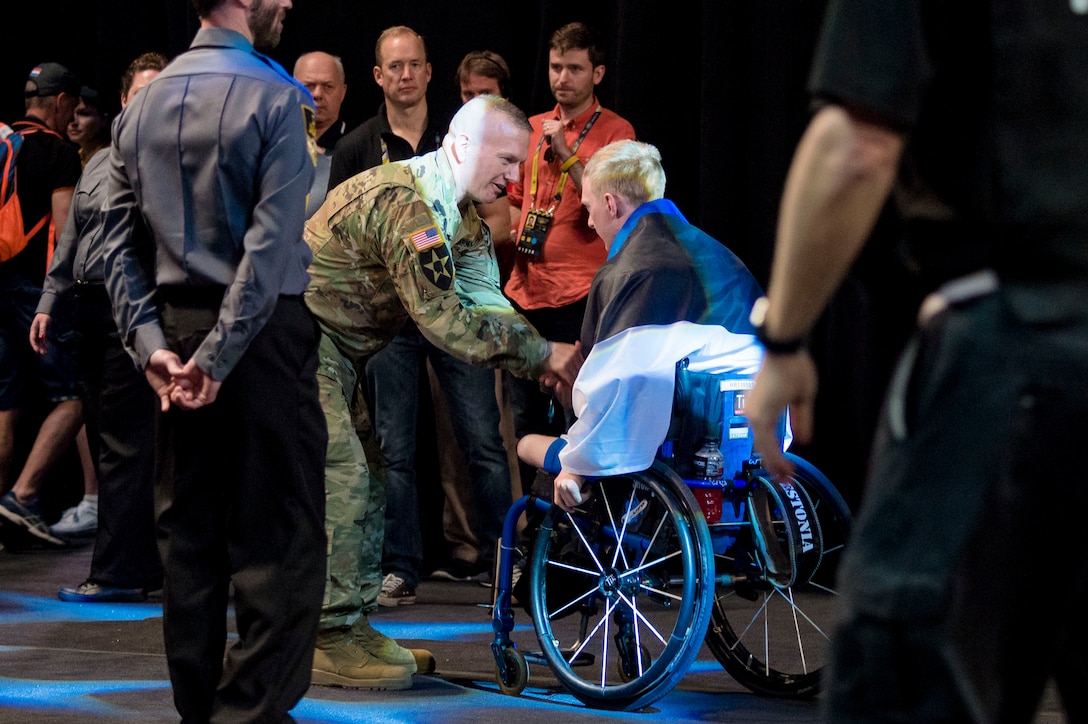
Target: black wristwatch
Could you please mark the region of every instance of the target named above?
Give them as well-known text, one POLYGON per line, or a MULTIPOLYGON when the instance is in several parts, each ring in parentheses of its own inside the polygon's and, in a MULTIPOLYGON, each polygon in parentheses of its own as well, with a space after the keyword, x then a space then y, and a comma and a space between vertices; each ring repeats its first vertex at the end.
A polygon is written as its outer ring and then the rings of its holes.
POLYGON ((755 328, 757 340, 761 343, 767 353, 783 355, 789 355, 794 354, 806 348, 809 340, 807 334, 797 337, 783 340, 769 338, 766 334, 764 326, 766 314, 769 304, 767 297, 760 297, 753 305, 750 315, 749 320, 755 328))

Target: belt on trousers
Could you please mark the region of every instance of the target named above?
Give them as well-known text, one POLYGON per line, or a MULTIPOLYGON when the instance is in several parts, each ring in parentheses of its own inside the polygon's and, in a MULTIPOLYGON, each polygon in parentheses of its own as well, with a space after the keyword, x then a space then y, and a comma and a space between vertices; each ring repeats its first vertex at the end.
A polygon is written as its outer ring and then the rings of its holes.
POLYGON ((76 297, 84 297, 97 296, 106 297, 107 293, 104 281, 92 281, 79 279, 75 281, 74 288, 74 293, 76 297))
MULTIPOLYGON (((226 290, 226 286, 216 285, 190 286, 173 285, 171 286, 159 286, 156 291, 156 300, 160 305, 167 304, 180 307, 211 308, 217 309, 221 306, 226 290)), ((301 300, 302 294, 279 294, 279 300, 301 300)))
POLYGON ((156 300, 161 304, 168 304, 183 307, 218 308, 221 304, 226 291, 226 286, 220 285, 186 286, 178 285, 176 286, 159 286, 156 291, 156 300))

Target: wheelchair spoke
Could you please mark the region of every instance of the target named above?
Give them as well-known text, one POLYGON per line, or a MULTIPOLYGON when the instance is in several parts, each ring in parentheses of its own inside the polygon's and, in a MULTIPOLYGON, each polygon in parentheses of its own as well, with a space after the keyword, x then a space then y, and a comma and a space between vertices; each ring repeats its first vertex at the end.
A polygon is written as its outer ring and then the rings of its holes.
POLYGON ((616 604, 612 601, 608 601, 606 607, 605 615, 600 618, 574 651, 572 651, 570 656, 567 660, 568 664, 573 664, 593 638, 607 622, 616 604))
POLYGON ((572 607, 583 602, 598 590, 596 584, 582 594, 578 595, 570 601, 559 608, 549 612, 548 615, 549 619, 554 619, 561 616, 566 611, 572 607))
POLYGON ((662 564, 667 561, 676 557, 682 555, 681 551, 677 550, 660 557, 654 560, 639 564, 637 567, 631 568, 624 572, 621 577, 626 577, 636 573, 641 572, 662 564))
POLYGON ((550 560, 546 563, 549 566, 563 569, 588 576, 595 577, 599 575, 601 571, 597 571, 569 564, 561 561, 550 560))
POLYGON ((683 600, 682 596, 649 586, 645 584, 641 584, 640 589, 646 592, 655 594, 665 598, 668 598, 678 602, 683 600))
POLYGON ((804 620, 808 622, 812 629, 820 635, 825 640, 830 640, 829 635, 822 629, 820 625, 809 616, 800 606, 795 603, 792 589, 788 590, 791 595, 787 596, 780 591, 776 591, 777 594, 787 600, 794 614, 795 620, 795 630, 798 638, 799 648, 803 648, 801 641, 801 633, 799 624, 796 620, 796 616, 800 615, 804 620))
POLYGON ((824 549, 823 554, 826 557, 832 554, 844 550, 845 546, 841 544, 832 547, 828 547, 824 549))
POLYGON ((645 559, 653 548, 668 519, 663 516, 656 527, 654 533, 644 551, 639 567, 641 569, 653 564, 654 563, 646 564, 645 559))
MULTIPOLYGON (((642 622, 655 636, 664 645, 667 641, 654 625, 645 616, 638 608, 635 602, 629 599, 620 592, 619 597, 631 610, 637 620, 642 622)), ((636 633, 638 627, 636 625, 636 633)))
MULTIPOLYGON (((600 496, 604 503, 609 522, 613 531, 618 531, 616 536, 617 544, 616 549, 613 554, 612 566, 616 566, 618 560, 622 555, 624 567, 627 567, 626 555, 624 554, 622 542, 625 538, 627 526, 630 519, 630 514, 623 515, 622 527, 617 528, 615 516, 608 498, 604 493, 604 484, 599 484, 600 492, 600 496)), ((634 488, 632 488, 628 496, 626 511, 632 511, 632 504, 635 499, 634 488)))
MULTIPOLYGON (((799 657, 803 673, 808 673, 808 667, 805 655, 805 648, 798 620, 798 614, 804 615, 796 605, 794 599, 792 589, 789 589, 789 596, 780 593, 783 597, 788 599, 793 615, 793 623, 799 657)), ((770 658, 768 655, 768 664, 770 664, 770 658)), ((811 625, 811 620, 808 621, 811 625)))
MULTIPOLYGON (((607 631, 603 631, 601 638, 602 643, 601 652, 601 659, 602 663, 601 668, 600 685, 603 690, 607 685, 607 676, 609 669, 608 663, 609 663, 608 653, 610 638, 607 634, 607 631)), ((615 607, 615 605, 607 607, 606 615, 602 617, 601 624, 605 623, 610 617, 611 612, 615 607)))
MULTIPOLYGON (((638 676, 642 676, 645 672, 644 665, 642 644, 641 629, 637 624, 634 626, 635 644, 635 656, 638 676)), ((650 626, 652 632, 664 643, 664 640, 654 627, 650 626)), ((636 615, 641 615, 636 608, 636 615)))
POLYGON ((592 559, 597 568, 595 574, 603 572, 605 569, 597 557, 594 547, 589 541, 571 513, 567 512, 565 515, 572 527, 576 532, 586 551, 592 559))
POLYGON ((752 615, 744 629, 739 632, 734 643, 732 644, 731 648, 735 648, 740 645, 754 624, 765 614, 767 605, 771 597, 767 596, 752 615))

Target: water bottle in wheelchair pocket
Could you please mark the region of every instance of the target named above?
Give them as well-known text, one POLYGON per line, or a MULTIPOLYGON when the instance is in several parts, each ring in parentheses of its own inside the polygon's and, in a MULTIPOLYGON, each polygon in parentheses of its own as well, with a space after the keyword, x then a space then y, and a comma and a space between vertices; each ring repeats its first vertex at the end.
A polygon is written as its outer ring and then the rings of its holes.
POLYGON ((723 492, 730 490, 743 474, 745 464, 752 456, 751 438, 744 410, 745 395, 755 382, 751 374, 694 372, 689 369, 685 359, 677 365, 675 392, 670 429, 662 448, 661 458, 674 469, 691 489, 708 523, 718 522, 724 516, 731 517, 743 514, 723 499, 723 492))

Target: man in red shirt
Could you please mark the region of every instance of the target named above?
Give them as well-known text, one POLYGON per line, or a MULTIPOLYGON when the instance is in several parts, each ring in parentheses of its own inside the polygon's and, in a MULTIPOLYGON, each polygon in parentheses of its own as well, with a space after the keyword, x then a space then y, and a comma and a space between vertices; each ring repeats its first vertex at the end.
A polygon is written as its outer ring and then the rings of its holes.
MULTIPOLYGON (((594 91, 605 75, 604 54, 587 25, 576 21, 560 28, 550 37, 549 84, 558 104, 550 111, 530 117, 532 127, 527 160, 522 164, 521 181, 512 186, 509 196, 517 251, 511 275, 503 290, 515 307, 547 339, 572 343, 579 338, 590 283, 598 267, 605 261, 607 249, 595 231, 591 229, 579 195, 584 164, 595 151, 614 141, 636 139, 632 125, 614 112, 602 108, 594 91)), ((535 433, 558 435, 565 431, 566 421, 560 407, 534 382, 506 376, 516 436, 535 433)), ((528 488, 536 471, 522 464, 521 475, 524 488, 528 488)))

